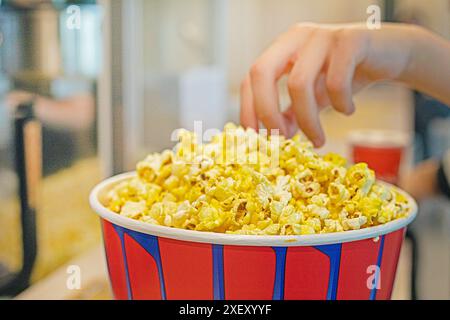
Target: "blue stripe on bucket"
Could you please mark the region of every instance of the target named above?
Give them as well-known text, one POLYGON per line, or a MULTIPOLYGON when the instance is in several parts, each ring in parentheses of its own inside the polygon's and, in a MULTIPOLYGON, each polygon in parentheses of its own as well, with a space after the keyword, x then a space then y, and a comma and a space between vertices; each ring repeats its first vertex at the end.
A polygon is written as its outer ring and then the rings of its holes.
POLYGON ((212 244, 213 266, 213 296, 214 300, 224 300, 225 296, 224 291, 224 275, 223 252, 223 245, 218 245, 212 244))
POLYGON ((330 261, 330 270, 328 286, 327 293, 327 300, 336 300, 337 295, 339 272, 340 266, 341 248, 341 244, 334 244, 330 245, 326 245, 313 247, 316 249, 325 254, 329 257, 330 261))
POLYGON ((117 233, 120 239, 124 265, 127 289, 127 295, 129 300, 133 299, 132 298, 132 291, 129 276, 128 266, 126 252, 124 240, 124 231, 125 229, 119 226, 115 225, 113 225, 113 226, 117 233))
POLYGON ((284 300, 285 269, 286 259, 287 247, 271 247, 275 251, 276 259, 276 263, 275 276, 273 294, 273 300, 284 300))
POLYGON ((156 263, 158 271, 160 284, 161 296, 163 300, 166 300, 165 284, 164 279, 162 264, 159 247, 158 237, 146 234, 144 234, 134 231, 130 230, 126 230, 126 233, 132 237, 136 241, 152 256, 156 263))
POLYGON ((381 238, 378 255, 377 262, 377 264, 378 270, 376 270, 375 279, 375 284, 374 288, 372 288, 370 295, 370 300, 375 300, 376 298, 377 291, 377 287, 379 283, 380 279, 381 267, 382 258, 383 254, 384 246, 385 235, 384 234, 381 238))

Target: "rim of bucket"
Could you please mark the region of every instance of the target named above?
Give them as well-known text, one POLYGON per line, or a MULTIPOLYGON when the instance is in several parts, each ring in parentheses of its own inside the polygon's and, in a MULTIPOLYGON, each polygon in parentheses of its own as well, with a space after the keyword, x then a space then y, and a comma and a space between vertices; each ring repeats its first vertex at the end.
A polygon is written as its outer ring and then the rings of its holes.
POLYGON ((390 130, 368 129, 362 129, 358 130, 353 130, 349 133, 347 137, 350 144, 375 148, 402 148, 407 147, 410 143, 410 139, 406 133, 396 130, 390 130))
MULTIPOLYGON (((155 225, 130 218, 122 216, 108 209, 100 202, 99 197, 100 192, 106 192, 106 188, 114 186, 118 183, 136 176, 136 172, 128 172, 111 177, 101 182, 91 191, 89 199, 92 209, 102 218, 116 225, 135 231, 155 236, 191 242, 230 245, 253 246, 312 246, 332 244, 375 238, 395 231, 405 227, 413 221, 417 214, 417 205, 414 199, 403 191, 395 187, 394 188, 406 197, 410 206, 410 211, 406 217, 397 219, 382 225, 362 229, 332 233, 307 235, 241 235, 199 231, 182 229, 171 227, 155 225)), ((392 187, 389 183, 379 182, 380 183, 392 187)))

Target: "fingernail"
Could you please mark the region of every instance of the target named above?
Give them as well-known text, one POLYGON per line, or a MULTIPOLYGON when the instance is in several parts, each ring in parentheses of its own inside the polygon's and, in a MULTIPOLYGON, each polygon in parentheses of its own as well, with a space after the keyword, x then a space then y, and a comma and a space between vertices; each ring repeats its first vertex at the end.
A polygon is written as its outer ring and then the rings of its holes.
POLYGON ((312 140, 314 147, 319 148, 323 146, 324 142, 322 138, 318 137, 319 138, 315 138, 312 140))
POLYGON ((355 109, 356 109, 354 104, 352 101, 350 109, 346 110, 345 115, 350 116, 348 115, 352 115, 355 111, 355 109))
POLYGON ((290 138, 294 136, 296 133, 297 135, 298 128, 296 127, 291 126, 289 129, 289 134, 288 138, 290 138))

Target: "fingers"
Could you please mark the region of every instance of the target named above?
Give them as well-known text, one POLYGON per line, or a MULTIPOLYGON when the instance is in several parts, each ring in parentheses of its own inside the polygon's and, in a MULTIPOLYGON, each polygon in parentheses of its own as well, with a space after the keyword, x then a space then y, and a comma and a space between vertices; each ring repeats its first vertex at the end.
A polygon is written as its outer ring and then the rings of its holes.
POLYGON ((361 46, 358 41, 347 36, 341 32, 341 34, 338 41, 334 44, 335 48, 330 56, 326 82, 326 86, 329 98, 333 108, 342 113, 348 115, 352 114, 355 110, 355 108, 352 97, 353 89, 352 87, 356 66, 361 62, 362 58, 361 46))
POLYGON ((247 75, 243 81, 241 85, 240 92, 240 106, 241 104, 240 113, 240 122, 245 128, 249 127, 258 130, 258 121, 256 113, 254 106, 253 99, 251 84, 249 75, 247 75))
POLYGON ((299 47, 307 40, 310 31, 310 27, 297 27, 284 34, 278 39, 266 50, 252 67, 250 71, 250 77, 254 107, 257 117, 264 125, 268 129, 280 129, 282 135, 288 135, 288 125, 285 118, 279 109, 279 100, 277 86, 277 82, 283 73, 292 62, 299 47))
POLYGON ((276 81, 271 75, 266 75, 260 71, 257 71, 257 75, 254 70, 251 74, 253 100, 257 117, 264 125, 268 129, 280 129, 280 134, 286 135, 286 125, 283 117, 279 109, 278 93, 276 86, 276 81))
POLYGON ((315 95, 318 106, 319 111, 321 111, 330 105, 330 99, 329 99, 327 90, 326 85, 326 75, 324 71, 322 71, 316 80, 315 86, 315 95))
POLYGON ((268 129, 279 129, 284 136, 292 136, 297 129, 297 123, 300 128, 316 147, 322 146, 325 140, 323 130, 320 123, 319 112, 330 103, 337 111, 347 114, 353 113, 355 108, 352 99, 352 94, 356 87, 363 85, 369 81, 359 80, 361 63, 367 58, 370 39, 356 28, 340 28, 331 26, 321 27, 307 25, 297 25, 281 36, 264 52, 252 67, 241 87, 241 121, 243 125, 257 128, 259 120, 268 129), (282 113, 279 108, 279 101, 277 83, 280 77, 289 72, 288 87, 292 104, 289 110, 282 113))
POLYGON ((295 135, 298 130, 298 125, 297 125, 295 112, 292 107, 292 105, 283 112, 283 116, 285 120, 287 127, 287 136, 285 137, 291 137, 295 135))
POLYGON ((297 121, 301 129, 308 138, 313 142, 314 146, 319 147, 323 145, 325 141, 323 130, 320 123, 318 105, 316 100, 315 87, 316 80, 327 58, 329 44, 329 40, 325 33, 316 32, 307 44, 301 51, 301 55, 292 69, 288 79, 288 88, 292 103, 292 106, 296 114, 297 121))

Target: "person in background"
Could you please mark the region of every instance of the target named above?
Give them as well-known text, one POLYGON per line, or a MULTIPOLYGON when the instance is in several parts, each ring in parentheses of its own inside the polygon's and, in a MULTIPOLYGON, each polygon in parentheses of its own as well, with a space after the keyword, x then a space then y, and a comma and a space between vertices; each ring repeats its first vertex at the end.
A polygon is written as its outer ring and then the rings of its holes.
POLYGON ((89 132, 94 127, 95 113, 95 101, 93 97, 90 93, 79 93, 63 99, 54 99, 25 91, 15 90, 7 94, 5 103, 11 115, 20 104, 32 101, 35 115, 43 124, 43 174, 46 176, 71 165, 73 160, 77 157, 77 146, 75 133, 88 130, 89 132))
MULTIPOLYGON (((371 83, 386 80, 397 81, 450 105, 450 42, 421 27, 407 24, 384 23, 379 30, 369 30, 364 24, 348 24, 322 25, 302 23, 293 26, 274 41, 254 63, 241 85, 241 122, 243 126, 258 129, 259 120, 269 129, 279 129, 283 135, 290 137, 300 128, 316 147, 323 146, 325 139, 319 117, 320 111, 330 105, 337 111, 350 116, 356 110, 351 96, 371 83), (279 108, 277 82, 285 74, 288 78, 287 84, 292 104, 282 113, 279 108)), ((399 184, 417 200, 441 193, 450 197, 450 151, 440 160, 429 160, 420 164, 403 178, 399 184)))
POLYGON ((28 91, 11 91, 6 98, 6 104, 11 113, 19 104, 30 101, 34 101, 34 111, 36 115, 43 123, 56 128, 60 128, 76 130, 82 130, 90 127, 94 121, 95 105, 94 100, 91 94, 79 94, 66 99, 53 99, 39 95, 35 95, 29 92, 28 91))

